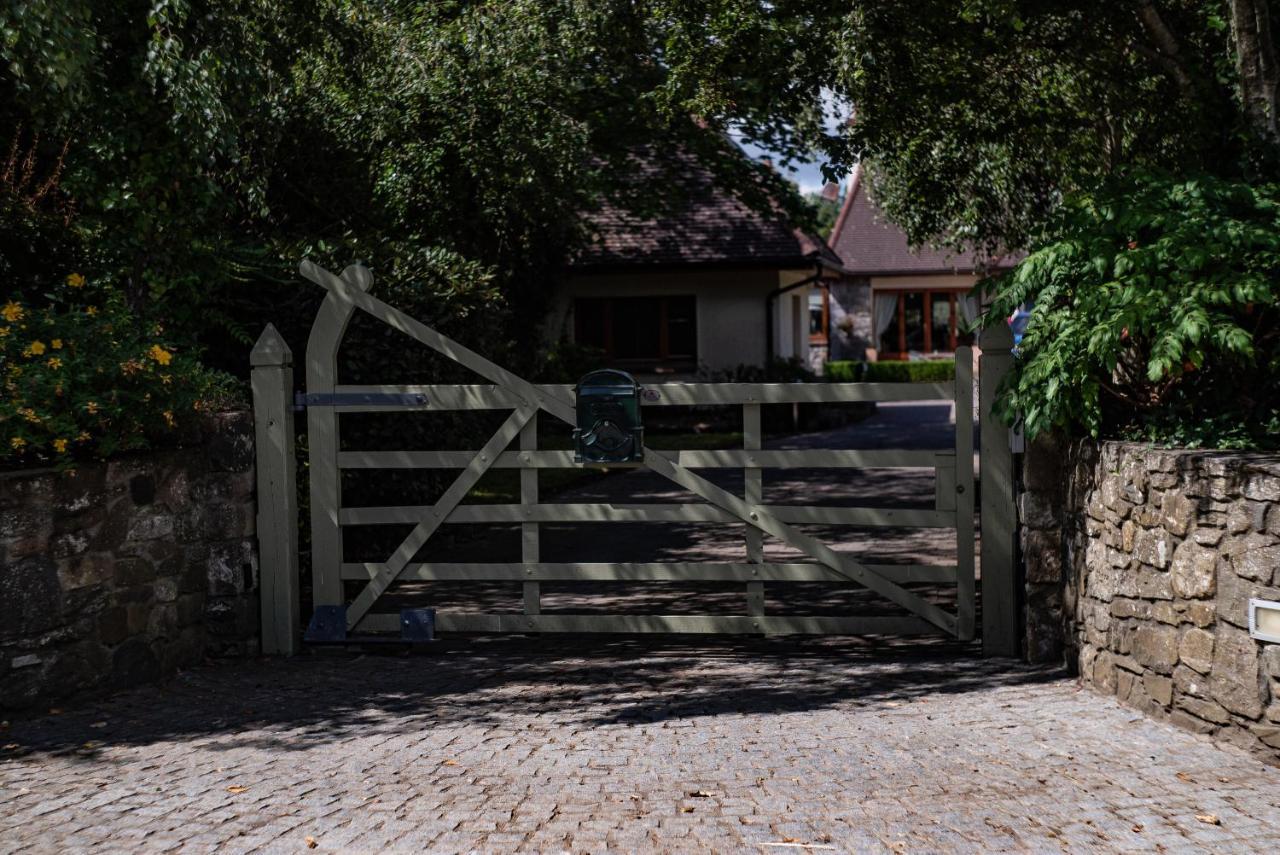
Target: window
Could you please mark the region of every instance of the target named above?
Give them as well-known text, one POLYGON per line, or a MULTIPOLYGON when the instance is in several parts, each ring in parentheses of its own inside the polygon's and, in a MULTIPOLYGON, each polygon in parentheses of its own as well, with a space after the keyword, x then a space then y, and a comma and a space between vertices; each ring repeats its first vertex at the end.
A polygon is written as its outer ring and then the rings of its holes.
POLYGON ((811 344, 824 344, 828 341, 829 321, 829 290, 825 288, 817 288, 809 292, 809 335, 811 344))
POLYGON ((580 344, 601 349, 610 360, 639 367, 648 362, 672 370, 694 370, 697 362, 696 331, 696 302, 693 296, 663 296, 661 297, 581 298, 575 301, 575 341, 580 344))
POLYGON ((896 291, 897 304, 892 319, 882 318, 889 321, 881 327, 878 351, 881 358, 898 359, 907 358, 911 353, 930 354, 955 352, 958 342, 958 298, 962 291, 896 291))

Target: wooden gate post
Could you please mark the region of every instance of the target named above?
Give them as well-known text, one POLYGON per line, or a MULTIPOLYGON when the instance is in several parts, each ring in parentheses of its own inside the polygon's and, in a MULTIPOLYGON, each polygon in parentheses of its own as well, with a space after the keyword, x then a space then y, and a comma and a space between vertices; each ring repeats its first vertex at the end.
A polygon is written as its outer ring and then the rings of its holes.
POLYGON ((1015 561, 1016 513, 1014 495, 1014 476, 1010 429, 993 414, 997 390, 1012 366, 1013 336, 1007 324, 997 323, 984 329, 980 335, 979 386, 981 526, 982 635, 983 653, 987 656, 1018 657, 1020 653, 1019 610, 1016 586, 1015 561))
POLYGON ((292 352, 273 325, 268 324, 251 352, 253 405, 254 409, 257 470, 257 525, 260 561, 261 645, 263 654, 296 655, 299 651, 301 630, 298 552, 298 528, 294 440, 292 352))

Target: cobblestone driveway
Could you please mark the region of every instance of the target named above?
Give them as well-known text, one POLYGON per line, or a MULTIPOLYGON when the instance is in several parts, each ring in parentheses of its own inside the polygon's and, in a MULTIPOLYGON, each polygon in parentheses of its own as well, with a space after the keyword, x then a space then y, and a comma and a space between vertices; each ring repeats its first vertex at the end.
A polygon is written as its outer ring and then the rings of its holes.
POLYGON ((1276 852, 1280 846, 1280 771, 1087 693, 1054 673, 1014 665, 984 663, 953 647, 871 648, 856 641, 508 640, 446 643, 423 655, 332 655, 190 672, 165 689, 145 689, 37 720, 13 722, 0 736, 0 852, 213 850, 316 851, 677 851, 688 852, 1155 851, 1276 852))

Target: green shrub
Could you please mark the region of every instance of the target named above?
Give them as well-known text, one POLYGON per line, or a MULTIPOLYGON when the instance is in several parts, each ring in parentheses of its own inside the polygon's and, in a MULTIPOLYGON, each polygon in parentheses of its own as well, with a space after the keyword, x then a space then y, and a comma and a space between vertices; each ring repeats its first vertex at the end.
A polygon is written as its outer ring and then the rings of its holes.
POLYGON ((184 428, 194 424, 201 413, 232 403, 232 379, 203 367, 195 353, 176 344, 159 324, 129 311, 118 291, 95 287, 73 272, 62 287, 33 303, 16 294, 0 306, 0 378, 5 386, 0 402, 0 465, 70 465, 73 460, 177 442, 184 428))
POLYGON ((832 382, 946 382, 955 379, 955 360, 922 360, 918 361, 884 361, 872 362, 838 361, 828 362, 825 367, 825 378, 832 382))
POLYGON ((1138 175, 1120 179, 1102 191, 1070 198, 1052 238, 1009 273, 985 286, 996 295, 985 323, 1001 323, 1019 304, 1035 304, 1017 359, 997 404, 1006 421, 1021 416, 1027 437, 1049 430, 1204 447, 1280 447, 1280 314, 1280 186, 1246 184, 1207 177, 1191 179, 1138 175))

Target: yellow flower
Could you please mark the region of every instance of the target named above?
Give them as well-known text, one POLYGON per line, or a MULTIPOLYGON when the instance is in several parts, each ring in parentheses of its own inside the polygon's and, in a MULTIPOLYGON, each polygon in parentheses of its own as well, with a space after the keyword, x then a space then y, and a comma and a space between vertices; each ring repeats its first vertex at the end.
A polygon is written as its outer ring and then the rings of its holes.
POLYGON ((172 360, 172 354, 156 343, 149 349, 148 354, 153 360, 163 366, 167 366, 172 360))
POLYGON ((52 444, 56 452, 61 453, 65 453, 68 446, 68 440, 62 438, 58 438, 53 440, 52 444))
POLYGON ((63 345, 61 338, 56 338, 51 341, 51 347, 54 349, 61 349, 63 345))
POLYGON ((23 307, 10 299, 0 311, 0 315, 7 321, 11 323, 18 321, 23 317, 25 313, 23 307))
POLYGON ((73 288, 79 288, 84 286, 86 282, 85 277, 78 273, 72 273, 66 277, 66 284, 73 288))
POLYGON ((10 444, 13 449, 21 449, 26 445, 26 441, 20 437, 15 437, 11 439, 10 444))
POLYGON ((7 337, 11 331, 10 327, 6 326, 0 326, 0 338, 7 337))
POLYGON ((30 356, 38 356, 43 354, 46 349, 46 345, 42 342, 38 340, 33 342, 25 349, 24 354, 30 356))
POLYGON ((87 442, 91 437, 88 431, 82 431, 77 435, 77 440, 81 442, 87 442))
POLYGON ((88 306, 85 310, 86 315, 92 317, 97 315, 98 311, 97 307, 93 306, 88 306))
POLYGON ((56 369, 61 368, 62 362, 58 357, 54 357, 46 361, 47 366, 52 369, 56 369))
POLYGON ((27 421, 37 425, 41 420, 38 414, 31 408, 20 408, 19 411, 27 421))
POLYGON ((89 414, 96 414, 99 409, 99 405, 94 401, 88 401, 85 406, 86 410, 89 414))
POLYGON ((162 413, 169 428, 172 428, 176 426, 176 423, 173 412, 169 410, 167 410, 162 413))

